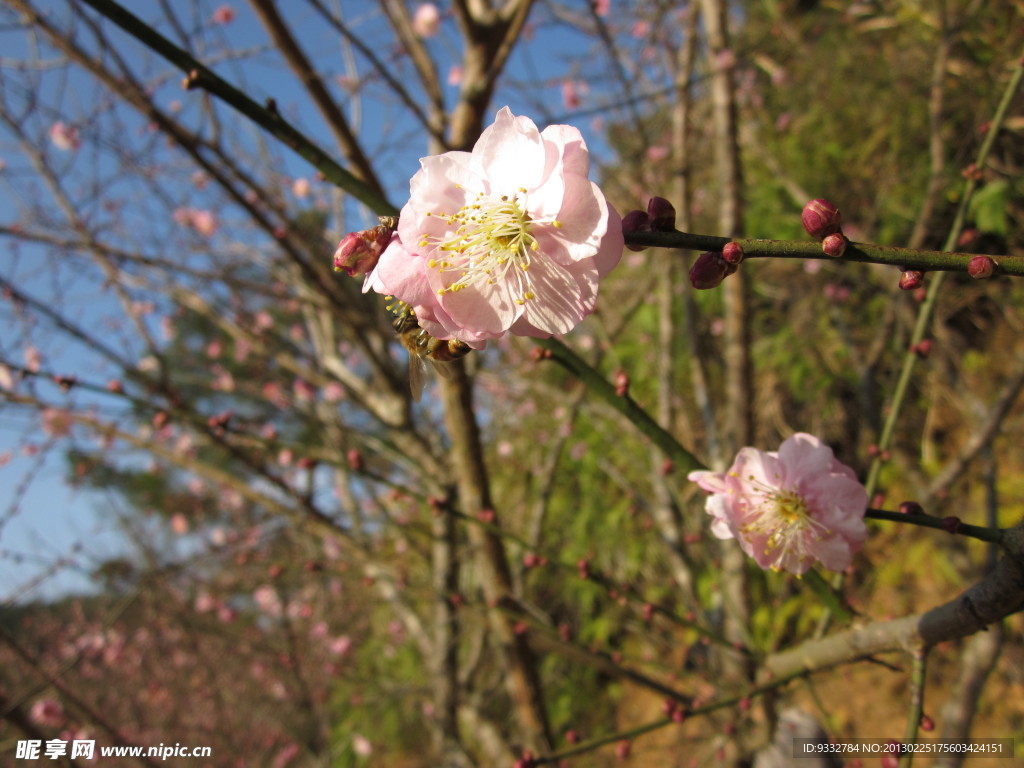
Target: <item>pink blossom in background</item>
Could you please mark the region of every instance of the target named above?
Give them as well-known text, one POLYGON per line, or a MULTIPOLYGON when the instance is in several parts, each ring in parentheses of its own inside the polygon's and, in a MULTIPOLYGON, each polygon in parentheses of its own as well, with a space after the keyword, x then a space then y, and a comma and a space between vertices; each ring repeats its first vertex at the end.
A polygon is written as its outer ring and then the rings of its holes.
POLYGON ((179 535, 183 535, 189 531, 190 525, 186 516, 180 513, 177 513, 171 516, 170 522, 173 532, 179 535))
POLYGON ((267 330, 275 325, 273 318, 268 311, 260 311, 255 315, 254 322, 254 328, 257 333, 267 330))
POLYGON ((434 36, 439 32, 441 23, 441 16, 440 11, 434 3, 423 3, 417 7, 412 22, 414 32, 421 38, 429 38, 434 36))
POLYGON ((0 389, 4 389, 9 391, 13 391, 15 387, 15 382, 10 370, 7 366, 0 364, 0 389))
POLYGON ((329 403, 335 403, 345 399, 345 390, 342 384, 333 381, 328 383, 323 387, 322 392, 324 400, 329 403))
POLYGON ((51 437, 62 437, 70 434, 73 423, 73 418, 70 412, 66 410, 55 408, 44 408, 41 413, 42 428, 45 434, 51 437))
POLYGON ((365 737, 358 733, 353 735, 353 750, 357 756, 366 757, 371 755, 373 751, 371 742, 365 737))
POLYGON ((650 35, 651 27, 650 23, 644 20, 638 20, 632 25, 631 34, 634 38, 642 38, 650 35))
POLYGON ((272 763, 273 768, 284 768, 296 758, 300 754, 301 748, 295 742, 291 742, 281 749, 275 756, 272 763))
POLYGON ((710 530, 719 539, 737 538, 743 550, 764 569, 785 570, 798 575, 805 573, 815 560, 830 570, 841 571, 848 567, 868 537, 864 517, 868 501, 866 491, 851 468, 838 461, 829 447, 810 434, 798 433, 784 441, 777 452, 763 452, 750 446, 741 449, 730 469, 724 473, 700 471, 690 473, 688 478, 709 493, 705 509, 714 518, 710 530))
POLYGON ((173 214, 173 219, 178 225, 189 227, 193 229, 203 236, 209 237, 216 233, 218 226, 218 222, 216 217, 211 211, 186 208, 177 208, 173 214))
POLYGON ((297 178, 292 185, 292 192, 295 197, 301 199, 308 197, 311 191, 311 185, 308 179, 304 178, 297 178))
POLYGON ((645 153, 647 160, 654 162, 660 162, 670 157, 671 151, 669 147, 662 145, 655 145, 648 147, 645 153))
POLYGON ((206 236, 212 236, 216 231, 218 227, 217 219, 212 212, 204 210, 193 211, 192 225, 199 234, 206 236))
POLYGON ((258 608, 264 613, 271 616, 279 616, 282 611, 282 606, 281 601, 275 589, 269 585, 263 585, 256 588, 253 593, 253 598, 258 608))
POLYGON ((622 220, 597 186, 588 179, 589 153, 577 128, 555 124, 540 132, 530 118, 517 117, 505 106, 469 152, 451 152, 421 159, 421 168, 410 182, 411 198, 401 212, 398 233, 364 283, 364 289, 390 295, 412 306, 423 329, 439 339, 458 339, 477 349, 507 333, 538 337, 567 333, 595 309, 599 281, 618 264, 623 249, 622 220))
POLYGON ((65 716, 63 708, 58 700, 51 698, 44 698, 36 701, 32 706, 29 712, 29 717, 35 724, 45 727, 58 727, 63 724, 65 716))
POLYGON ((580 105, 580 96, 579 91, 575 82, 571 80, 567 80, 562 83, 561 87, 562 99, 564 107, 568 110, 572 110, 577 109, 580 105))
POLYGON ((348 654, 352 648, 353 643, 350 637, 343 635, 336 638, 330 642, 328 649, 332 654, 337 656, 342 657, 348 654))
POLYGON ((599 16, 604 17, 608 15, 610 11, 611 0, 592 0, 595 12, 599 16))
POLYGON ((65 151, 74 151, 80 148, 81 144, 79 133, 77 128, 58 121, 51 126, 49 134, 51 142, 58 150, 65 151))
POLYGON ((464 72, 462 67, 458 65, 452 65, 448 72, 447 83, 452 86, 456 86, 462 83, 464 72))
POLYGON ((30 372, 38 372, 42 363, 42 355, 36 347, 32 346, 29 346, 25 348, 24 354, 25 366, 30 372))
POLYGON ((215 24, 226 25, 230 23, 235 19, 236 13, 231 6, 226 4, 218 7, 212 14, 211 19, 215 24))
POLYGON ((194 609, 199 613, 206 613, 214 610, 218 606, 218 601, 208 592, 204 590, 199 592, 196 597, 194 603, 194 609))

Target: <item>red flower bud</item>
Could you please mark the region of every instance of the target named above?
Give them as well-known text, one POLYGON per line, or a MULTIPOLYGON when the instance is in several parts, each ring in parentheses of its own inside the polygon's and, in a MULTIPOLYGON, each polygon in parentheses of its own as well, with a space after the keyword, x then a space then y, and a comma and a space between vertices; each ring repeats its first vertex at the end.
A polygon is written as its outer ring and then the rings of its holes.
POLYGON ((728 243, 723 247, 722 254, 722 259, 727 263, 731 265, 739 265, 743 260, 745 255, 742 246, 737 242, 733 241, 728 243))
MULTIPOLYGON (((625 236, 633 232, 647 232, 651 231, 651 224, 650 217, 647 212, 639 210, 633 210, 626 214, 622 219, 622 230, 625 236)), ((645 246, 636 246, 627 244, 626 247, 633 251, 641 251, 645 249, 645 246)))
POLYGON ((920 720, 920 729, 926 732, 932 732, 935 728, 935 723, 933 719, 929 716, 923 713, 920 720))
POLYGON ((649 219, 649 226, 652 231, 675 231, 676 212, 674 207, 667 199, 660 197, 652 197, 649 202, 647 212, 649 219))
POLYGON ((821 240, 830 234, 839 233, 841 225, 841 213, 834 204, 827 200, 821 198, 812 200, 805 205, 801 215, 802 224, 810 236, 821 240))
POLYGON ((347 234, 340 242, 334 254, 334 271, 342 271, 351 276, 363 274, 372 270, 390 241, 397 227, 398 220, 394 217, 379 217, 380 224, 370 229, 347 234))
POLYGON ((822 241, 822 249, 825 254, 833 258, 838 258, 843 256, 845 252, 847 243, 846 239, 842 233, 833 233, 826 236, 822 241))
POLYGON ((624 370, 620 369, 616 371, 614 378, 614 383, 616 395, 620 397, 624 397, 628 395, 630 380, 629 374, 624 370))
POLYGON ((617 743, 615 750, 617 757, 624 760, 629 757, 631 750, 631 743, 627 740, 622 740, 617 743))
POLYGON ((996 268, 996 263, 991 257, 980 255, 972 258, 968 265, 968 274, 975 279, 984 279, 992 276, 996 268))
POLYGON ((922 506, 917 501, 904 501, 898 506, 898 511, 903 514, 914 514, 918 515, 925 514, 922 506))
POLYGON ((916 270, 907 270, 901 273, 899 284, 899 288, 906 291, 915 290, 923 284, 924 272, 916 270))
POLYGON ((914 346, 913 350, 917 355, 921 359, 927 358, 930 353, 932 346, 932 339, 924 339, 914 346))
POLYGON ((721 254, 717 252, 704 252, 696 259, 689 273, 691 283, 695 289, 702 290, 714 288, 721 284, 724 279, 735 267, 724 260, 721 254))
POLYGON ((959 533, 962 528, 962 522, 960 518, 956 516, 949 516, 942 519, 942 528, 951 534, 959 533))
POLYGON ((581 579, 586 580, 590 578, 590 574, 589 561, 585 558, 579 560, 577 564, 578 574, 581 579))
POLYGON ((357 449, 352 448, 346 454, 346 460, 350 469, 355 472, 359 472, 363 471, 365 465, 362 453, 357 449))

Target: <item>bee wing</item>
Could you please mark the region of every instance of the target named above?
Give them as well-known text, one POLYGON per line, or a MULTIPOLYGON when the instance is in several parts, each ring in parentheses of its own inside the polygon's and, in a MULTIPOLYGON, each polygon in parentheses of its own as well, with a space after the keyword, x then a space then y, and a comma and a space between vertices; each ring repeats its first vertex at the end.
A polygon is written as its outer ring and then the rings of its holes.
POLYGON ((431 359, 430 362, 434 370, 442 377, 450 380, 453 376, 451 368, 451 363, 447 361, 439 361, 431 359))
POLYGON ((418 402, 421 400, 426 380, 426 366, 423 358, 413 352, 409 352, 409 380, 410 392, 414 400, 418 402))

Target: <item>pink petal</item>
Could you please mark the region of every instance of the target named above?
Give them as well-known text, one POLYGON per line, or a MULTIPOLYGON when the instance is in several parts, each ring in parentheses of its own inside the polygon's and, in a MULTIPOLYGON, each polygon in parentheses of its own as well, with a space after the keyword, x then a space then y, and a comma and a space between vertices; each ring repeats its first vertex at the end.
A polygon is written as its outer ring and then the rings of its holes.
POLYGON ((546 151, 536 126, 530 118, 513 116, 508 107, 504 107, 497 113, 494 124, 485 129, 473 149, 474 158, 478 160, 484 173, 491 184, 490 193, 496 195, 513 195, 521 187, 532 189, 540 185, 546 166, 546 151))

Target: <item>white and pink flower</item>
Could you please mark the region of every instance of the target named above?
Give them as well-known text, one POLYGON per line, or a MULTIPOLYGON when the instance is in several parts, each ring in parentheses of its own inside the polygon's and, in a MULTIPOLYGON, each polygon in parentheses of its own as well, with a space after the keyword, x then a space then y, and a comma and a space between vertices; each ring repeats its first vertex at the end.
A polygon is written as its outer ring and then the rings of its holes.
POLYGON ((81 141, 78 129, 74 126, 57 120, 50 128, 50 138, 53 145, 60 151, 74 151, 80 148, 81 141))
POLYGON ((471 152, 456 151, 425 158, 411 182, 411 198, 401 212, 398 231, 363 286, 412 305, 422 329, 440 339, 458 339, 477 349, 507 333, 543 338, 568 332, 595 308, 599 280, 618 264, 623 248, 622 221, 596 184, 588 180, 589 153, 578 129, 558 124, 540 131, 529 117, 517 117, 506 107, 498 112, 495 122, 484 131, 471 152))
POLYGON ((412 22, 413 31, 421 38, 428 38, 436 36, 440 30, 441 22, 441 14, 439 8, 433 3, 428 2, 418 6, 414 14, 412 22))
POLYGON ((838 461, 829 447, 811 434, 798 433, 784 441, 777 452, 764 452, 751 447, 742 448, 726 473, 699 471, 690 473, 688 478, 710 494, 705 509, 714 518, 710 531, 720 539, 737 539, 742 549, 764 569, 783 570, 799 575, 805 573, 815 560, 834 572, 846 569, 867 538, 864 518, 868 503, 866 491, 851 468, 838 461))

